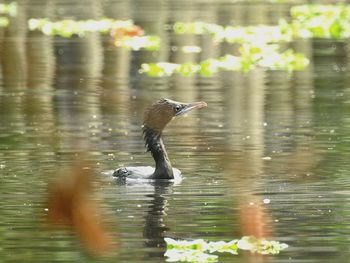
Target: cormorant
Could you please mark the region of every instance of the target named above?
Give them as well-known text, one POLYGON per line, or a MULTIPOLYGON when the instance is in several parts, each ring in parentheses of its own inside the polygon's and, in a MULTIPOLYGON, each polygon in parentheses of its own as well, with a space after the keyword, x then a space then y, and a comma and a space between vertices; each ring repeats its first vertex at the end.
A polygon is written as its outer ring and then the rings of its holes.
POLYGON ((206 102, 181 103, 168 99, 161 99, 146 109, 142 126, 143 134, 147 151, 150 151, 155 161, 155 168, 149 166, 131 167, 123 167, 118 169, 113 172, 113 176, 118 178, 119 180, 134 179, 157 179, 172 180, 175 176, 180 176, 181 172, 177 169, 172 167, 161 137, 163 130, 166 126, 173 118, 184 114, 194 109, 199 109, 207 106, 206 102))

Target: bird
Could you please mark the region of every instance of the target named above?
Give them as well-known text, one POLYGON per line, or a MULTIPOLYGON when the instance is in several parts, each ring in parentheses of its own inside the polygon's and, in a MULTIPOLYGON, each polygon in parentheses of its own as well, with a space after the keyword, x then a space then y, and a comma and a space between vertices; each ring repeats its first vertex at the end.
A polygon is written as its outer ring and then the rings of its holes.
POLYGON ((172 166, 162 139, 162 133, 167 124, 170 123, 173 118, 183 115, 195 109, 199 109, 207 107, 207 103, 203 101, 188 103, 179 102, 169 99, 164 98, 155 102, 145 110, 142 128, 144 141, 147 152, 150 151, 155 162, 155 168, 149 166, 121 167, 113 172, 113 177, 117 178, 120 182, 124 182, 128 180, 173 180, 181 175, 180 170, 172 167, 172 166))

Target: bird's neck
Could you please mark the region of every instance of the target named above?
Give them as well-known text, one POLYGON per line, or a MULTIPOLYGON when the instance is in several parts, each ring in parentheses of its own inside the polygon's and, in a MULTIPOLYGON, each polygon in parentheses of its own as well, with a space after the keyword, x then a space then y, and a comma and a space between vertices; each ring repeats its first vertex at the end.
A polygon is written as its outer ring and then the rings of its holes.
POLYGON ((174 178, 172 166, 167 154, 166 150, 161 137, 161 132, 158 132, 149 127, 145 124, 143 127, 144 138, 147 149, 147 151, 150 151, 155 161, 156 167, 153 176, 154 179, 172 179, 174 178))

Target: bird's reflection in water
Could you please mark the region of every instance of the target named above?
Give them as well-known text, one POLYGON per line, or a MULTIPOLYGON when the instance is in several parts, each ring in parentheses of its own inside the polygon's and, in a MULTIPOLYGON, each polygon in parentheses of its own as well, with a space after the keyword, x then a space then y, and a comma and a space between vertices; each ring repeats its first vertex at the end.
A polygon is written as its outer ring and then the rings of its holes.
MULTIPOLYGON (((153 183, 154 189, 154 193, 146 196, 152 198, 150 202, 149 208, 147 213, 145 217, 145 224, 143 232, 143 236, 145 239, 145 246, 151 248, 160 248, 165 247, 164 235, 169 229, 164 222, 164 217, 166 216, 167 204, 167 195, 172 194, 172 189, 173 183, 168 181, 158 180, 153 183)), ((150 256, 155 257, 163 257, 164 251, 161 249, 157 250, 150 250, 152 251, 150 256)))

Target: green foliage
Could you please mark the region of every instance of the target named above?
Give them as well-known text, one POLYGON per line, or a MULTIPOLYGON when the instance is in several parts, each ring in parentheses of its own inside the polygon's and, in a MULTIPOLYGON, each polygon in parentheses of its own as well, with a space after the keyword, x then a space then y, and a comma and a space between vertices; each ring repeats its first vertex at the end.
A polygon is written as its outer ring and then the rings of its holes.
MULTIPOLYGON (((280 42, 290 42, 299 38, 323 38, 344 39, 350 37, 350 7, 346 5, 299 5, 291 8, 291 22, 281 19, 278 25, 272 26, 263 25, 253 26, 236 26, 232 25, 226 26, 211 23, 199 22, 176 22, 173 26, 173 33, 178 34, 185 34, 210 35, 216 43, 225 42, 238 45, 237 56, 230 54, 217 58, 208 59, 198 63, 190 62, 179 64, 164 62, 143 64, 140 71, 154 77, 170 76, 175 73, 184 76, 190 76, 197 74, 208 77, 220 71, 238 71, 247 72, 257 67, 261 67, 270 70, 284 70, 288 71, 303 70, 308 64, 308 59, 302 54, 297 53, 291 50, 281 51, 279 46, 280 42)), ((159 36, 151 36, 143 35, 143 30, 135 25, 131 20, 123 21, 104 18, 100 20, 90 20, 84 21, 64 20, 53 22, 46 19, 29 19, 29 30, 38 30, 48 35, 56 35, 68 38, 74 36, 82 37, 92 32, 98 32, 110 35, 115 46, 136 50, 144 49, 152 51, 159 50, 161 44, 159 36)), ((7 20, 0 20, 0 26, 9 24, 7 20)))
POLYGON ((223 241, 213 242, 209 242, 199 239, 191 241, 183 240, 176 240, 169 238, 165 238, 167 245, 167 250, 165 254, 168 262, 217 262, 218 256, 211 253, 229 253, 237 256, 240 250, 244 250, 265 255, 272 255, 277 254, 288 247, 287 244, 274 241, 269 241, 264 239, 260 239, 250 236, 245 236, 240 239, 236 239, 228 242, 223 241))
POLYGON ((224 36, 223 36, 225 29, 223 26, 211 23, 199 22, 193 22, 189 23, 185 22, 176 22, 173 26, 173 30, 175 34, 199 34, 197 35, 205 34, 209 34, 215 39, 220 42, 224 36))
POLYGON ((93 32, 98 32, 104 34, 110 34, 111 40, 115 46, 121 47, 133 50, 137 50, 144 49, 153 51, 154 50, 158 50, 160 45, 160 39, 156 36, 149 36, 143 35, 143 30, 137 26, 135 26, 132 20, 115 20, 106 18, 98 20, 83 20, 79 21, 67 19, 54 22, 46 18, 41 19, 30 19, 28 22, 29 30, 33 31, 36 30, 40 31, 46 35, 55 36, 59 36, 65 38, 69 38, 75 36, 83 37, 93 32))
POLYGON ((13 17, 17 15, 17 4, 16 2, 12 2, 8 4, 5 4, 1 3, 0 6, 0 28, 3 27, 7 27, 9 24, 9 20, 8 16, 9 16, 13 17))
MULTIPOLYGON (((341 4, 335 5, 315 5, 300 5, 292 7, 290 13, 293 20, 289 23, 285 20, 281 19, 278 25, 272 26, 261 25, 255 26, 223 26, 215 24, 202 22, 190 22, 192 23, 176 22, 173 27, 174 34, 206 34, 212 36, 213 40, 219 43, 224 42, 241 45, 238 49, 240 56, 236 57, 228 55, 224 58, 229 58, 229 63, 223 63, 224 57, 217 59, 213 59, 205 61, 193 66, 193 71, 184 73, 179 66, 172 64, 173 73, 178 73, 182 75, 192 75, 188 73, 199 73, 204 76, 210 76, 220 70, 235 70, 247 72, 256 67, 262 67, 272 70, 285 70, 289 71, 302 70, 308 65, 308 60, 304 55, 288 50, 281 53, 276 45, 282 42, 291 42, 296 39, 301 38, 319 38, 346 39, 350 37, 350 6, 341 4)), ((165 71, 159 68, 159 64, 152 64, 143 71, 150 75, 155 76, 168 75, 169 70, 165 71)))
POLYGON ((350 37, 350 5, 345 5, 340 4, 336 5, 305 5, 295 6, 291 8, 291 12, 292 20, 291 24, 289 25, 293 33, 294 37, 309 38, 323 38, 344 39, 350 37))
POLYGON ((9 24, 9 19, 6 17, 0 17, 0 27, 7 27, 9 24))
POLYGON ((83 20, 79 21, 67 19, 54 22, 46 18, 38 19, 33 18, 28 20, 29 31, 38 30, 47 35, 56 35, 67 38, 71 37, 74 35, 80 36, 84 36, 89 33, 93 32, 108 33, 113 29, 120 28, 126 28, 130 27, 134 25, 132 21, 128 20, 124 21, 120 20, 107 19, 107 18, 99 20, 83 20))
POLYGON ((282 19, 278 25, 272 26, 263 25, 253 26, 223 26, 215 24, 202 22, 190 22, 192 23, 177 22, 173 25, 174 34, 208 34, 212 36, 214 40, 219 42, 240 43, 253 43, 257 41, 264 43, 289 42, 297 38, 322 38, 345 39, 350 37, 350 6, 341 4, 333 5, 320 5, 313 4, 309 5, 298 5, 291 8, 290 13, 293 20, 289 23, 282 19))
POLYGON ((150 51, 155 51, 159 50, 160 46, 160 40, 158 36, 149 35, 147 36, 126 36, 121 38, 117 41, 115 41, 115 45, 117 46, 136 51, 142 49, 144 49, 150 51))
POLYGON ((257 43, 255 42, 264 43, 288 42, 292 41, 292 35, 290 30, 286 31, 278 26, 269 26, 265 25, 253 26, 223 26, 215 24, 202 22, 194 22, 190 23, 176 22, 173 27, 174 33, 177 34, 199 34, 197 35, 206 34, 211 35, 216 42, 221 42, 236 43, 240 44, 245 43, 257 43))
POLYGON ((13 17, 17 15, 17 4, 16 2, 12 2, 8 4, 0 3, 0 15, 8 15, 13 17))
POLYGON ((183 76, 190 76, 198 73, 199 74, 205 77, 209 77, 220 71, 240 71, 247 72, 257 67, 262 67, 271 70, 282 70, 291 71, 304 69, 309 63, 308 59, 303 55, 290 50, 280 53, 279 52, 279 45, 253 46, 255 45, 244 44, 239 50, 240 56, 227 55, 214 59, 207 59, 197 64, 188 62, 183 64, 167 63, 162 62, 158 63, 145 63, 141 65, 141 72, 153 77, 159 77, 170 76, 173 74, 179 74, 183 76))

